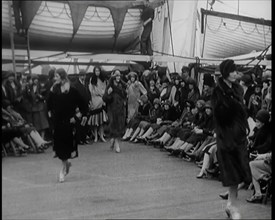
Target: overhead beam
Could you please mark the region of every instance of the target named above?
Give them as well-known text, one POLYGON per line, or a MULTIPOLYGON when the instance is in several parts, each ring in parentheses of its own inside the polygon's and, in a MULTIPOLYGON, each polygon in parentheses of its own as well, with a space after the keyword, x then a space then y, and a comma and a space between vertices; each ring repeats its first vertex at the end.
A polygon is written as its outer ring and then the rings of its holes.
POLYGON ((239 15, 232 14, 221 12, 206 10, 202 8, 201 9, 201 13, 204 15, 209 15, 219 17, 226 18, 234 20, 242 21, 250 23, 258 24, 261 25, 272 26, 272 21, 270 20, 266 20, 262 18, 255 18, 239 15))
MULTIPOLYGON (((152 62, 169 63, 173 62, 182 63, 193 63, 199 61, 199 63, 203 64, 214 65, 218 65, 225 59, 210 59, 204 58, 200 59, 196 58, 181 57, 165 56, 153 56, 127 55, 122 55, 116 54, 114 59, 114 54, 111 56, 102 55, 102 60, 104 61, 81 62, 61 61, 44 61, 32 60, 31 63, 41 65, 45 64, 54 65, 104 65, 108 66, 121 65, 129 65, 129 62, 125 63, 117 62, 106 62, 109 60, 132 61, 135 62, 141 61, 139 62, 152 62)), ((246 60, 242 59, 240 60, 236 59, 234 60, 237 65, 245 65, 253 59, 248 59, 246 60)), ((260 65, 264 65, 271 66, 271 60, 261 60, 260 65)), ((11 63, 13 59, 9 59, 3 58, 1 63, 11 63)), ((259 60, 255 59, 254 61, 249 64, 249 66, 253 66, 258 64, 259 60)), ((28 60, 18 60, 17 63, 28 63, 28 60)), ((89 56, 90 59, 95 60, 93 56, 89 56)))

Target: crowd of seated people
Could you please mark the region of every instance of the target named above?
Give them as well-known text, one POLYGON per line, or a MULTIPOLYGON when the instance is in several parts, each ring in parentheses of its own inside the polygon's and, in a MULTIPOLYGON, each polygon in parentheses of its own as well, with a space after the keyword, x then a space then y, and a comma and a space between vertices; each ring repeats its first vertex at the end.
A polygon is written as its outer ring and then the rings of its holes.
POLYGON ((2 133, 4 138, 2 140, 2 153, 3 151, 3 147, 5 152, 17 155, 21 155, 30 152, 42 153, 44 150, 51 146, 51 141, 46 141, 44 132, 48 125, 48 121, 46 111, 46 105, 45 100, 41 94, 40 86, 36 75, 28 76, 25 80, 18 78, 16 80, 14 72, 9 71, 2 73, 2 133), (35 82, 35 86, 32 82, 33 78, 35 82))
MULTIPOLYGON (((202 92, 198 88, 198 82, 189 75, 183 74, 171 73, 169 77, 164 77, 160 83, 159 92, 155 92, 154 98, 146 99, 143 95, 138 112, 128 124, 122 140, 134 143, 142 143, 153 146, 165 152, 172 156, 181 158, 185 161, 193 162, 200 168, 200 172, 195 176, 199 179, 206 178, 215 178, 219 177, 219 166, 217 158, 217 148, 216 137, 211 104, 211 95, 216 81, 219 76, 214 77, 209 73, 204 74, 202 92)), ((253 178, 251 185, 254 190, 252 197, 247 199, 248 202, 261 202, 263 198, 259 185, 260 179, 264 176, 271 175, 271 126, 271 84, 271 76, 256 76, 251 72, 248 74, 240 74, 239 82, 242 86, 244 92, 243 96, 248 115, 248 121, 250 125, 250 130, 247 137, 248 141, 247 148, 251 162, 250 165, 253 178)), ((154 87, 157 79, 153 77, 148 79, 150 87, 146 86, 148 96, 150 96, 150 91, 154 91, 154 87)), ((227 192, 219 195, 226 200, 228 195, 227 192)), ((240 184, 239 189, 249 187, 240 184)))

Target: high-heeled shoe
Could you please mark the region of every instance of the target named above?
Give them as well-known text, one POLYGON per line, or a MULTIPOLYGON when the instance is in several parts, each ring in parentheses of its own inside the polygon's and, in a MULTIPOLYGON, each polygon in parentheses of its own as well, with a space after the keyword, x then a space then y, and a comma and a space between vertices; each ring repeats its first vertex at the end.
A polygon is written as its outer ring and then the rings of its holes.
POLYGON ((66 164, 66 168, 64 176, 65 174, 65 176, 68 175, 71 165, 72 166, 71 162, 68 161, 66 164))
POLYGON ((219 194, 219 195, 222 199, 227 200, 228 198, 228 192, 223 193, 219 194))
POLYGON ((104 137, 102 135, 100 138, 102 142, 106 143, 106 141, 104 137))
POLYGON ((241 215, 238 210, 237 208, 229 206, 230 207, 226 207, 225 211, 228 217, 229 218, 233 220, 234 218, 234 220, 237 219, 241 219, 241 215))
POLYGON ((110 140, 111 144, 110 149, 113 150, 114 148, 114 146, 115 142, 113 138, 110 140))
POLYGON ((199 179, 207 177, 207 173, 205 172, 203 172, 199 174, 195 177, 199 179))
POLYGON ((116 153, 120 153, 120 148, 118 142, 115 142, 114 146, 115 144, 115 151, 116 153))
POLYGON ((59 182, 61 183, 65 181, 65 176, 63 172, 64 171, 60 171, 59 178, 59 182))
POLYGON ((256 196, 254 195, 250 198, 246 199, 247 202, 252 203, 262 203, 263 199, 263 196, 262 195, 256 196))

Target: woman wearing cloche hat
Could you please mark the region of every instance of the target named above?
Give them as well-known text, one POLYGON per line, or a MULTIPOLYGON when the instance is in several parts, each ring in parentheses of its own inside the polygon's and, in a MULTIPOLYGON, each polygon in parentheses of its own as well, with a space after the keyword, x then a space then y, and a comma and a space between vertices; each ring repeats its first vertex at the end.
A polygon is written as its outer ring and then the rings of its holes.
POLYGON ((128 75, 127 98, 128 96, 127 103, 128 106, 127 111, 127 123, 129 123, 129 122, 138 111, 139 104, 138 101, 140 99, 141 95, 146 95, 147 93, 147 91, 143 85, 138 79, 137 73, 133 72, 130 72, 128 75))
POLYGON ((236 71, 236 66, 233 60, 227 59, 222 62, 219 67, 220 67, 221 77, 218 78, 217 85, 213 91, 211 99, 212 103, 217 145, 217 153, 218 161, 221 173, 222 186, 229 187, 229 195, 227 205, 225 210, 228 216, 232 219, 239 219, 241 216, 237 206, 237 190, 238 184, 243 182, 250 185, 251 179, 251 173, 249 165, 247 146, 247 136, 249 129, 247 118, 247 113, 244 106, 243 93, 243 89, 236 81, 238 75, 236 71))

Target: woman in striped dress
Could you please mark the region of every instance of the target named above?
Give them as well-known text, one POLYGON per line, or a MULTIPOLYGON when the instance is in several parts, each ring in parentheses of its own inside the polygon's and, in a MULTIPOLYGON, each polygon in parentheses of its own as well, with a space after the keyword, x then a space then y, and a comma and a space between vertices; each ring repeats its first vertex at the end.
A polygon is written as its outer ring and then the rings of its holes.
POLYGON ((105 109, 105 104, 103 100, 102 101, 102 97, 105 91, 107 83, 105 78, 102 73, 101 69, 99 66, 95 66, 91 77, 89 83, 89 90, 91 94, 90 107, 90 117, 88 121, 88 125, 92 127, 94 135, 94 142, 98 142, 98 133, 100 138, 103 142, 107 142, 106 141, 104 137, 104 129, 103 125, 107 122, 107 115, 105 109))

